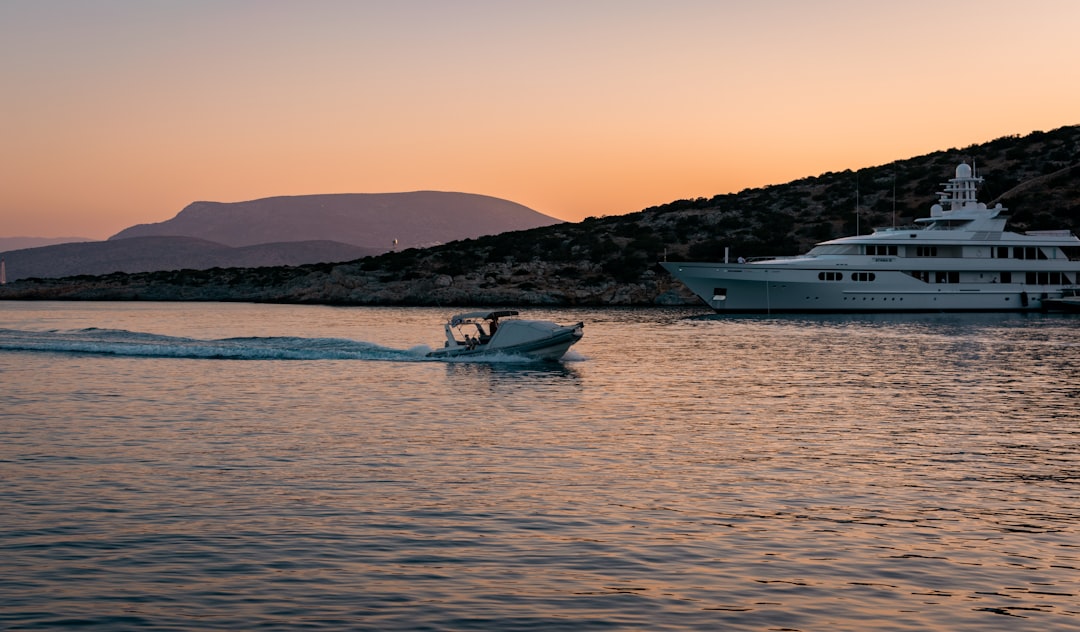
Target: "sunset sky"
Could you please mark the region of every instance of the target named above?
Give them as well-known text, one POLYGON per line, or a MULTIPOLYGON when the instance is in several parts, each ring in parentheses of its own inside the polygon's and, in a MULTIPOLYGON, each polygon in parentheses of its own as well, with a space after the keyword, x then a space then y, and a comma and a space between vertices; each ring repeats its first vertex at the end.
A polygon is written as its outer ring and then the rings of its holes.
POLYGON ((744 0, 1 0, 0 5, 0 236, 109 236, 132 224, 168 220, 193 200, 236 201, 280 195, 427 190, 463 191, 506 198, 563 220, 625 213, 683 198, 708 196, 849 168, 854 169, 1005 136, 1080 124, 1080 3, 1075 0, 906 0, 902 2, 744 0))

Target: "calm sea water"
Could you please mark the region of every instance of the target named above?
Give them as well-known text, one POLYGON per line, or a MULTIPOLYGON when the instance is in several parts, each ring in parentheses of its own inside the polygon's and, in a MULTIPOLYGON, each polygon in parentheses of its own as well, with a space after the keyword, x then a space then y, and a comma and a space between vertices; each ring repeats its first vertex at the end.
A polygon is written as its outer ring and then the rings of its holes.
POLYGON ((721 318, 696 310, 533 310, 527 315, 566 322, 586 321, 585 337, 562 364, 429 361, 422 352, 441 343, 441 322, 452 310, 206 304, 0 303, 0 629, 170 629, 573 630, 1080 630, 1080 317, 1033 315, 962 315, 721 318))

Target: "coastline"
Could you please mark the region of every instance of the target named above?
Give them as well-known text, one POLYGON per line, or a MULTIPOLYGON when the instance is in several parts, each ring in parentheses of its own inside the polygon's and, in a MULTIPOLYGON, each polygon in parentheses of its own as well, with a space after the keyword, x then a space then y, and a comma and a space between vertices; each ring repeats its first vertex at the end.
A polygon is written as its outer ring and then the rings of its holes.
POLYGON ((551 307, 566 306, 703 306, 699 299, 677 281, 663 273, 648 269, 640 282, 619 282, 607 279, 576 279, 558 274, 548 274, 544 263, 530 263, 527 275, 507 269, 477 272, 453 276, 443 274, 395 279, 381 273, 362 271, 358 262, 339 264, 324 264, 316 270, 307 267, 279 268, 190 270, 51 279, 22 279, 0 287, 0 300, 231 302, 376 306, 467 306, 471 305, 551 307))

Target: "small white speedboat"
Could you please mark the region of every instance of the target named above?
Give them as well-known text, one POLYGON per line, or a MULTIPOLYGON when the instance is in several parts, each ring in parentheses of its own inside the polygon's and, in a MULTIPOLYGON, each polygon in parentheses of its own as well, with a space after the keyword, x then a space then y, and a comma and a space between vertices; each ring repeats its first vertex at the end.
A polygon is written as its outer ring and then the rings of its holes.
POLYGON ((496 354, 512 355, 551 361, 559 360, 583 335, 583 322, 567 326, 550 321, 517 319, 519 312, 511 310, 471 312, 455 315, 444 326, 446 338, 443 348, 427 353, 428 357, 444 358, 496 354))
POLYGON ((1056 298, 1045 298, 1041 300, 1042 310, 1050 312, 1069 312, 1073 313, 1080 312, 1080 287, 1068 287, 1062 289, 1061 295, 1056 298))

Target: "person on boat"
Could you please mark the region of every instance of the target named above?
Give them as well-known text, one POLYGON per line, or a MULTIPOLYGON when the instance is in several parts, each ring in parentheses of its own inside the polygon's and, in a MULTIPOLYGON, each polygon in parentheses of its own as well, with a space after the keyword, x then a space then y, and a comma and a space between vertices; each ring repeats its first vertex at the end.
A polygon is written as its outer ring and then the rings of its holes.
POLYGON ((490 335, 485 331, 483 327, 480 323, 476 323, 477 335, 477 341, 480 343, 486 343, 490 339, 490 335))
POLYGON ((490 327, 490 336, 494 336, 498 327, 498 317, 494 317, 491 322, 490 327))

